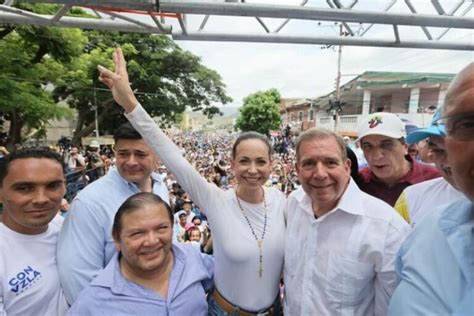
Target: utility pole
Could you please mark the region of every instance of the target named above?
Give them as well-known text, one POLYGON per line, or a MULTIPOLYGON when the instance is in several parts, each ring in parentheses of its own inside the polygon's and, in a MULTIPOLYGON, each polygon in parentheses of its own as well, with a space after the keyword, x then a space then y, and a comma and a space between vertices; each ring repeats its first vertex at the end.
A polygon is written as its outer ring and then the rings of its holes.
MULTIPOLYGON (((339 117, 340 101, 340 91, 341 69, 341 65, 342 49, 342 45, 338 45, 338 64, 337 68, 336 87, 336 97, 334 113, 333 117, 334 119, 334 132, 337 132, 338 126, 339 117)), ((340 36, 344 35, 343 34, 343 26, 341 22, 340 27, 340 36)))
POLYGON ((98 109, 96 95, 96 88, 94 83, 94 102, 95 120, 95 128, 96 134, 95 132, 96 140, 97 141, 99 145, 100 144, 99 139, 99 133, 98 116, 98 109))

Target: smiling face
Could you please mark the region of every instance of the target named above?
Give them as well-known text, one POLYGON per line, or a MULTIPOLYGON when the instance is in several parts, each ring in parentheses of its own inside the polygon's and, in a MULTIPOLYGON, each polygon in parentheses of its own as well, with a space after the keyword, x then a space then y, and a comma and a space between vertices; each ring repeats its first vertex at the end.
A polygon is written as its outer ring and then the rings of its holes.
POLYGON ((409 162, 404 158, 407 153, 407 145, 402 144, 399 140, 385 136, 379 135, 370 135, 362 138, 361 141, 361 147, 370 169, 379 180, 389 185, 395 183, 406 175, 410 169, 409 162))
POLYGON ((116 154, 116 165, 120 175, 128 181, 135 183, 140 186, 148 181, 156 165, 157 159, 155 155, 143 139, 118 139, 115 144, 116 154))
POLYGON ((337 204, 348 186, 350 175, 350 159, 343 160, 343 155, 335 137, 326 137, 324 138, 314 138, 301 141, 298 148, 296 168, 298 173, 298 177, 305 192, 312 200, 313 211, 317 216, 321 216, 333 209, 337 204))
POLYGON ((268 147, 264 142, 259 139, 247 139, 242 141, 237 145, 234 156, 231 162, 231 166, 234 172, 236 178, 240 186, 244 188, 260 188, 268 180, 272 166, 268 147))
POLYGON ((198 228, 193 228, 188 232, 189 236, 189 240, 191 241, 195 241, 199 242, 201 238, 201 233, 198 228))
POLYGON ((148 274, 163 271, 172 259, 172 233, 173 235, 172 223, 167 210, 164 206, 150 203, 146 203, 137 210, 122 215, 121 222, 121 226, 120 232, 114 231, 114 242, 117 249, 122 255, 120 263, 123 270, 132 275, 142 277, 148 274))
POLYGON ((3 180, 0 189, 0 200, 3 204, 3 221, 6 226, 19 233, 26 234, 39 234, 47 230, 49 222, 54 218, 60 208, 62 199, 65 192, 65 181, 62 167, 60 163, 51 159, 41 158, 28 158, 24 159, 16 159, 10 163, 7 174, 3 180))

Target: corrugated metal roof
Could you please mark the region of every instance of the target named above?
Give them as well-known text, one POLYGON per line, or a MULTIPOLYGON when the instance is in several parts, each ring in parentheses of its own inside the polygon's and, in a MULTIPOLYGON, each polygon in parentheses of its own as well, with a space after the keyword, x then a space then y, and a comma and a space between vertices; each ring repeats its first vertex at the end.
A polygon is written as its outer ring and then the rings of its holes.
POLYGON ((367 71, 345 84, 346 85, 356 81, 359 88, 379 87, 385 85, 391 85, 395 84, 406 85, 411 85, 419 83, 449 83, 454 78, 455 74, 447 73, 421 73, 399 72, 385 72, 367 71))

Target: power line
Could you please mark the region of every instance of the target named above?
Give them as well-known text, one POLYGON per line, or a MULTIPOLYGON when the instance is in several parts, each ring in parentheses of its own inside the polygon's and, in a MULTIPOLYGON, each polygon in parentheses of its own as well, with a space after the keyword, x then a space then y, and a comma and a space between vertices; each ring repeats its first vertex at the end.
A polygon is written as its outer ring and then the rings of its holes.
MULTIPOLYGON (((40 84, 45 85, 49 84, 51 82, 45 81, 35 80, 31 80, 23 78, 12 76, 0 75, 0 78, 11 79, 11 80, 29 82, 36 84, 40 84)), ((93 91, 94 90, 102 91, 106 92, 110 92, 111 91, 107 88, 96 88, 88 86, 75 86, 74 89, 89 90, 93 91)), ((135 91, 133 92, 137 95, 152 96, 166 96, 166 94, 162 93, 155 93, 145 92, 135 91)))

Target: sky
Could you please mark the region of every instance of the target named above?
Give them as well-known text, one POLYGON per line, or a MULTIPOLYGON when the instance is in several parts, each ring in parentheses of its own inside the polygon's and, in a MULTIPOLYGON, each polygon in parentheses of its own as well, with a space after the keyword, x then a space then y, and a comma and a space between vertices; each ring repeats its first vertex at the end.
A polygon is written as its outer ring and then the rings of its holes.
MULTIPOLYGON (((219 73, 227 87, 227 93, 235 100, 227 106, 240 106, 244 97, 255 92, 274 88, 278 89, 284 98, 311 98, 324 95, 334 90, 337 71, 337 47, 325 48, 318 45, 249 43, 175 41, 179 46, 201 57, 203 64, 219 73)), ((366 71, 423 72, 455 73, 474 60, 474 52, 418 49, 405 49, 344 46, 342 51, 341 74, 341 84, 366 71)), ((264 31, 254 18, 211 16, 204 31, 213 32, 248 32, 260 34, 264 31)), ((297 21, 293 19, 279 34, 335 36, 339 28, 332 22, 297 21)), ((387 0, 359 0, 354 9, 369 11, 380 11, 391 1, 387 0)), ((443 39, 458 42, 474 42, 473 30, 450 30, 443 39)), ((393 38, 392 26, 375 26, 363 38, 393 38)), ((402 39, 421 39, 425 36, 420 27, 400 27, 400 35, 402 39)), ((418 12, 436 14, 430 0, 411 0, 418 12)), ((298 5, 302 0, 247 0, 246 3, 289 4, 298 5)), ((391 13, 410 13, 404 0, 398 0, 395 6, 390 9, 391 13)), ((189 16, 187 21, 189 29, 196 30, 204 16, 189 16)), ((328 8, 325 0, 310 0, 307 5, 328 8)), ((458 0, 440 0, 447 12, 458 0)), ((283 20, 262 19, 273 29, 283 20)), ((444 30, 439 28, 428 28, 435 36, 444 30)), ((364 30, 367 25, 352 25, 353 30, 364 30)), ((474 9, 466 15, 474 17, 474 9)), ((351 1, 340 1, 346 5, 351 1)), ((179 25, 173 25, 174 29, 179 29, 179 25)), ((468 6, 467 2, 459 11, 468 6)), ((220 2, 224 0, 206 0, 220 2)))

